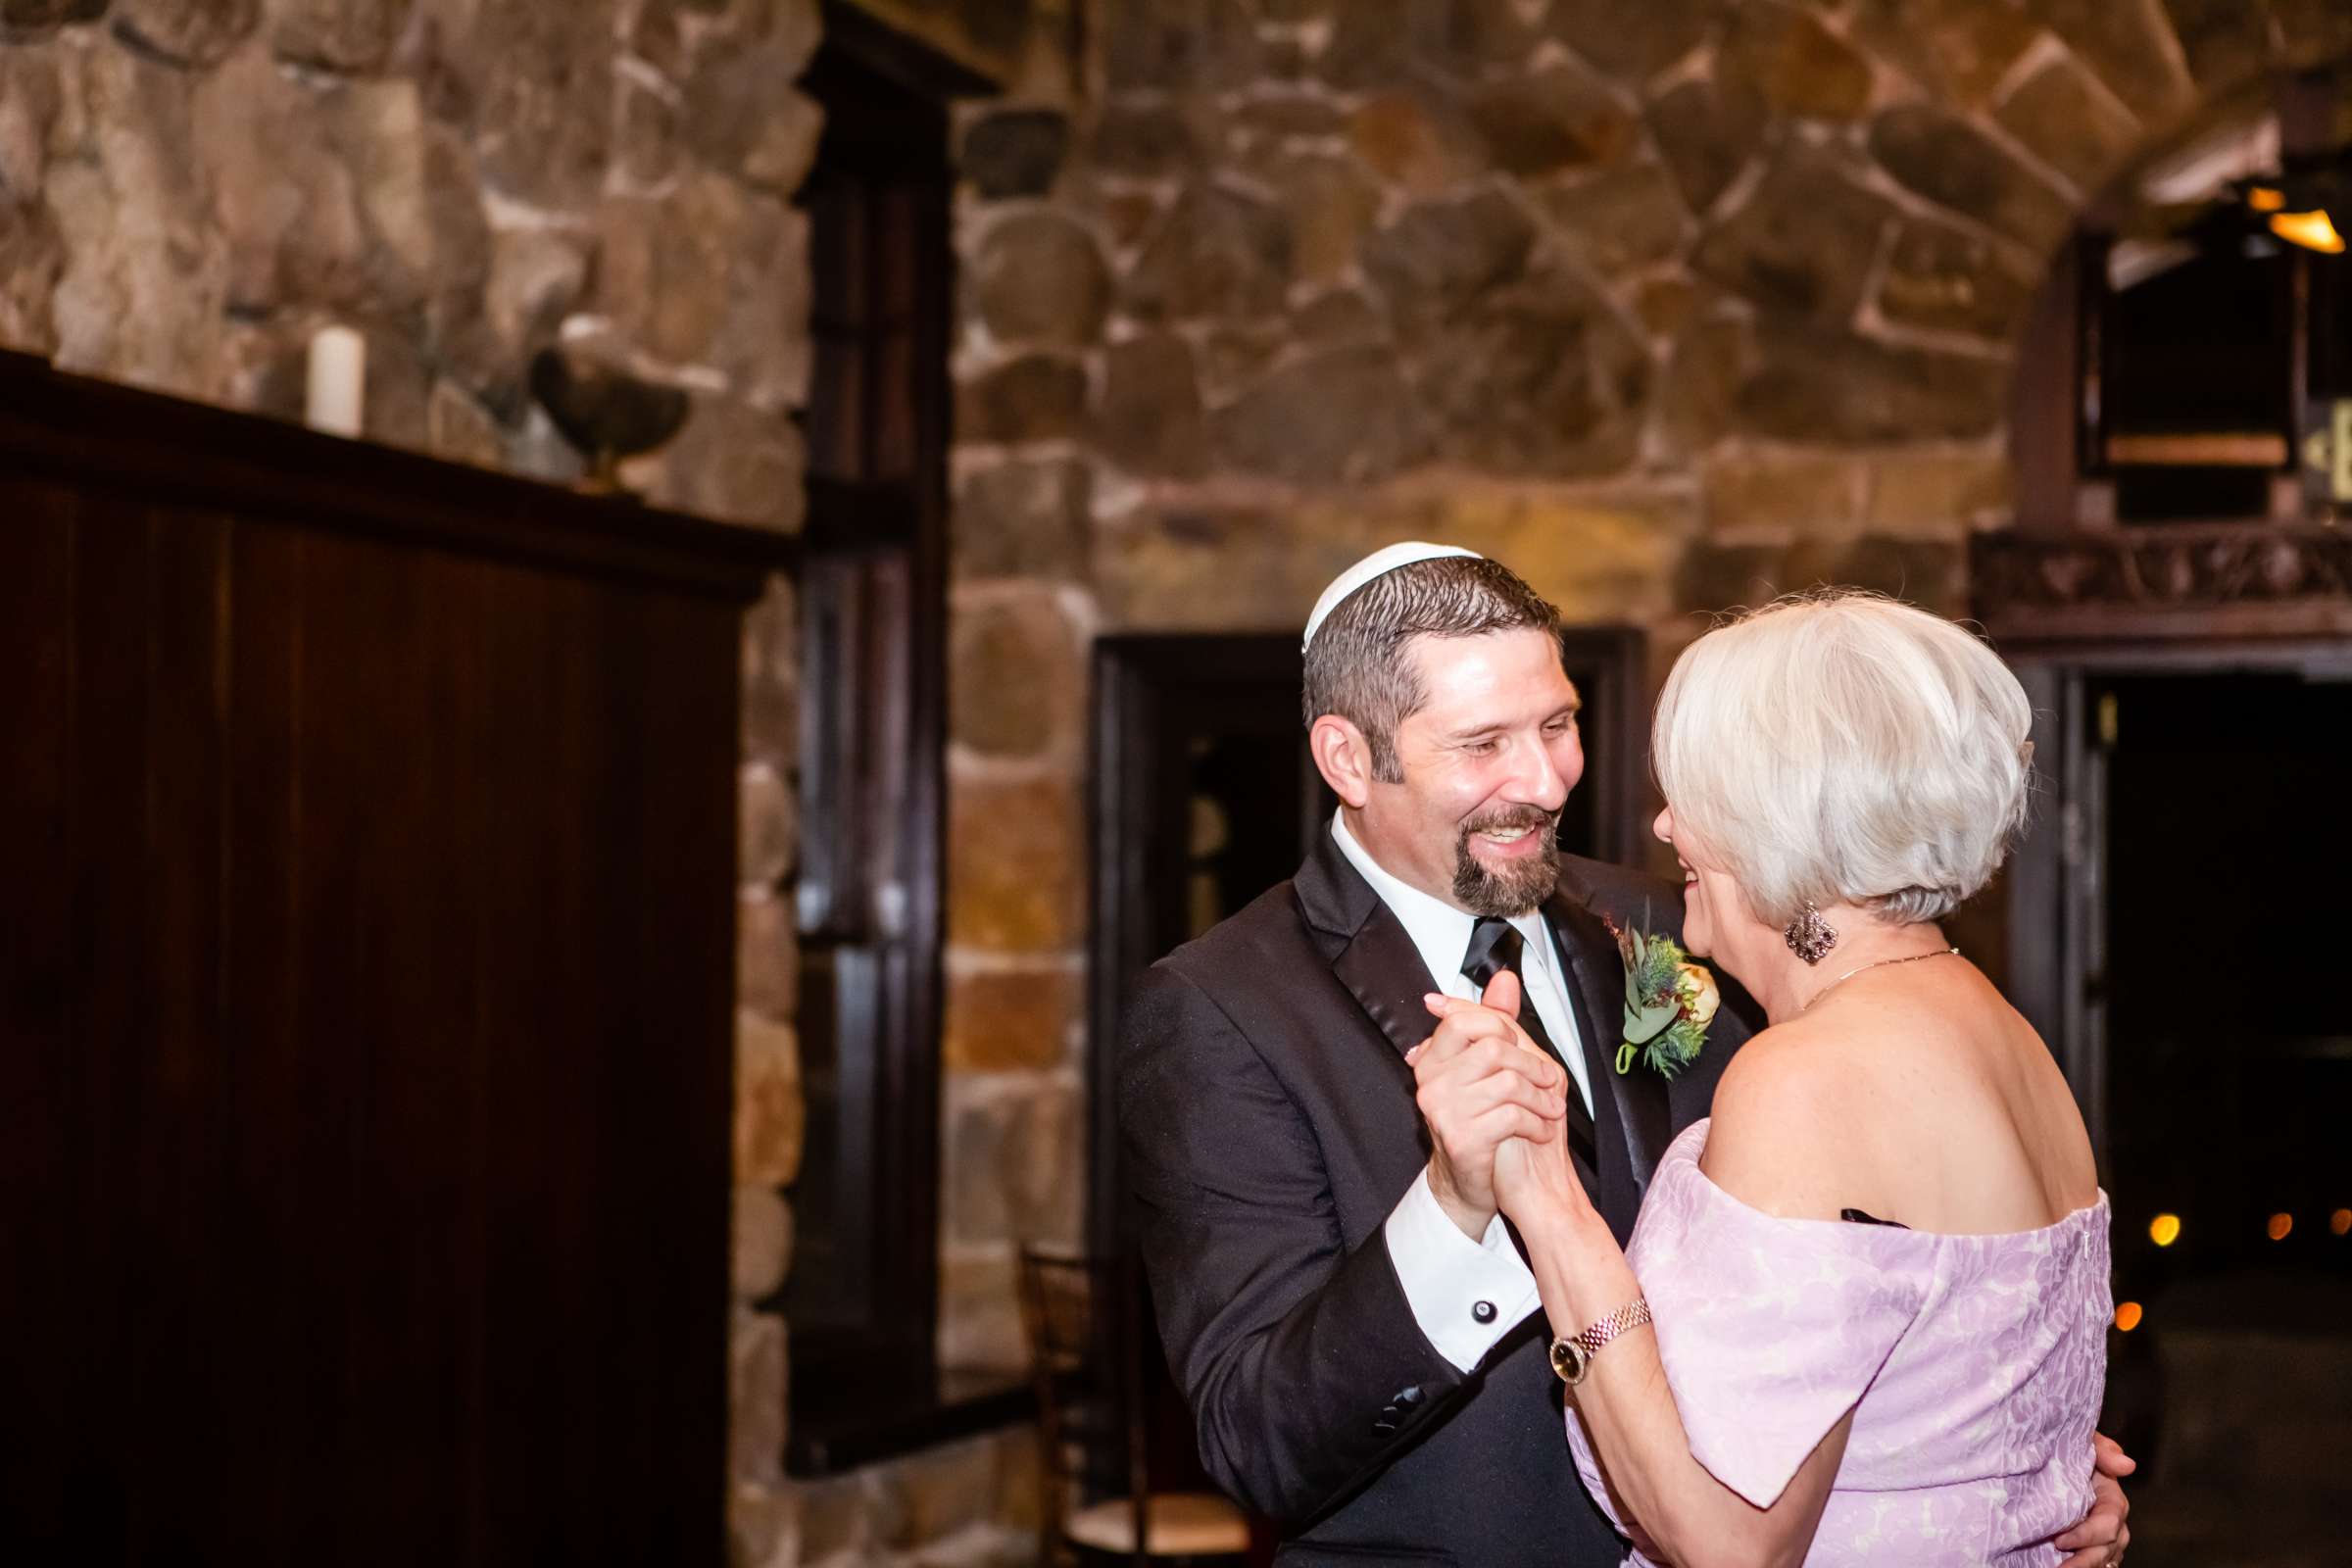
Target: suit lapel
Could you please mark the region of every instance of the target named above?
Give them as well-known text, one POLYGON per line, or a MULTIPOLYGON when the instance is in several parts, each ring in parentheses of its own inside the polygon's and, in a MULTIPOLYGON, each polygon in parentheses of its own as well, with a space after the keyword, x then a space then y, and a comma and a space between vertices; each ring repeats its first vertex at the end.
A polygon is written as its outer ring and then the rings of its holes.
POLYGON ((1326 936, 1334 973, 1400 1055, 1427 1038, 1435 1024, 1420 999, 1437 987, 1404 927, 1344 856, 1327 828, 1321 832, 1294 881, 1294 893, 1308 923, 1326 936))
MULTIPOLYGON (((1400 1055, 1428 1038, 1436 1024, 1421 1001, 1428 992, 1443 989, 1431 976, 1423 956, 1398 918, 1349 862, 1327 828, 1320 834, 1293 883, 1294 895, 1307 923, 1323 934, 1335 976, 1400 1055)), ((1579 1152, 1576 1162, 1597 1196, 1608 1187, 1607 1170, 1621 1163, 1608 1152, 1613 1135, 1601 1118, 1615 1116, 1610 1095, 1599 1088, 1606 1063, 1595 1059, 1593 1041, 1597 1039, 1581 995, 1573 997, 1596 1104, 1593 1141, 1600 1169, 1589 1166, 1579 1152)), ((1632 1200, 1621 1207, 1629 1217, 1639 1203, 1639 1187, 1623 1184, 1632 1200)), ((1581 909, 1576 910, 1608 942, 1597 921, 1581 909)), ((1607 949, 1614 963, 1613 943, 1607 949)))
POLYGON ((1638 1211, 1649 1180, 1671 1137, 1671 1108, 1665 1081, 1642 1069, 1622 1076, 1615 1071, 1616 1049, 1622 1034, 1624 969, 1614 937, 1596 914, 1574 899, 1555 893, 1543 908, 1575 982, 1569 990, 1594 1093, 1596 1133, 1601 1145, 1601 1192, 1595 1195, 1598 1205, 1622 1234, 1638 1211))

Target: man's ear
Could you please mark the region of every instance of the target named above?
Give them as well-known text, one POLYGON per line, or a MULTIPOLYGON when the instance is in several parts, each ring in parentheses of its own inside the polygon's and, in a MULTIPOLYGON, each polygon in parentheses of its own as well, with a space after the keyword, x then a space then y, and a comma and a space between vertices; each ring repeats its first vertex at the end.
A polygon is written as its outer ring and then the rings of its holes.
POLYGON ((1320 775, 1343 803, 1350 808, 1361 809, 1366 803, 1373 776, 1370 746, 1360 730, 1350 721, 1333 713, 1317 717, 1310 728, 1310 752, 1320 775))

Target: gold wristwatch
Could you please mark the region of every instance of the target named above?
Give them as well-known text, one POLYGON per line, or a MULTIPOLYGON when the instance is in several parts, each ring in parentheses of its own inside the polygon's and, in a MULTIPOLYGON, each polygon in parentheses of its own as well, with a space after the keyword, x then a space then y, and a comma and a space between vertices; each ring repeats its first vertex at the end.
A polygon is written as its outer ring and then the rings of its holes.
POLYGON ((1604 1346, 1634 1328, 1653 1321, 1646 1298, 1640 1298, 1574 1335, 1553 1339, 1550 1348, 1550 1360, 1555 1373, 1571 1388, 1581 1385, 1587 1375, 1592 1358, 1604 1346))

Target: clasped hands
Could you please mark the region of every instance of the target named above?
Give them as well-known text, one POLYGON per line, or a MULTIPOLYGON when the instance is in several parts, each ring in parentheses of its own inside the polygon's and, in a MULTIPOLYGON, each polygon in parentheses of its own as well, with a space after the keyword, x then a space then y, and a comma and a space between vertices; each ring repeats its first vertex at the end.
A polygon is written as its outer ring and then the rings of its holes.
POLYGON ((1428 1173, 1432 1194, 1454 1224, 1473 1240, 1482 1238, 1498 1209, 1523 1224, 1526 1210, 1543 1203, 1587 1204, 1587 1199, 1567 1152, 1565 1095, 1576 1092, 1559 1063, 1531 1040, 1517 1022, 1522 984, 1515 972, 1496 974, 1476 1004, 1433 993, 1423 999, 1439 1022, 1431 1037, 1405 1054, 1416 1075, 1416 1102, 1430 1130, 1433 1152, 1428 1173))

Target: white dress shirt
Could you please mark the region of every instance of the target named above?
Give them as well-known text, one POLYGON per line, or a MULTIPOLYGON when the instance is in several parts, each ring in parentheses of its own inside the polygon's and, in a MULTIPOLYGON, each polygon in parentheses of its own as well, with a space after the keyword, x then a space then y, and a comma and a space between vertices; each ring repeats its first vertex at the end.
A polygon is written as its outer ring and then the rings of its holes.
MULTIPOLYGON (((1464 1234, 1438 1204, 1423 1170, 1384 1225, 1390 1252, 1417 1323, 1432 1346, 1464 1372, 1472 1370, 1499 1339, 1542 1304, 1533 1275, 1512 1245, 1498 1214, 1476 1242, 1464 1234)), ((1464 1000, 1477 1000, 1479 990, 1460 970, 1477 918, 1396 878, 1377 863, 1351 835, 1341 812, 1333 820, 1333 835, 1341 851, 1400 921, 1441 992, 1464 1000)), ((1531 911, 1508 922, 1523 936, 1524 994, 1561 1054, 1588 1111, 1592 1107, 1592 1086, 1564 979, 1564 965, 1541 913, 1531 911)))

